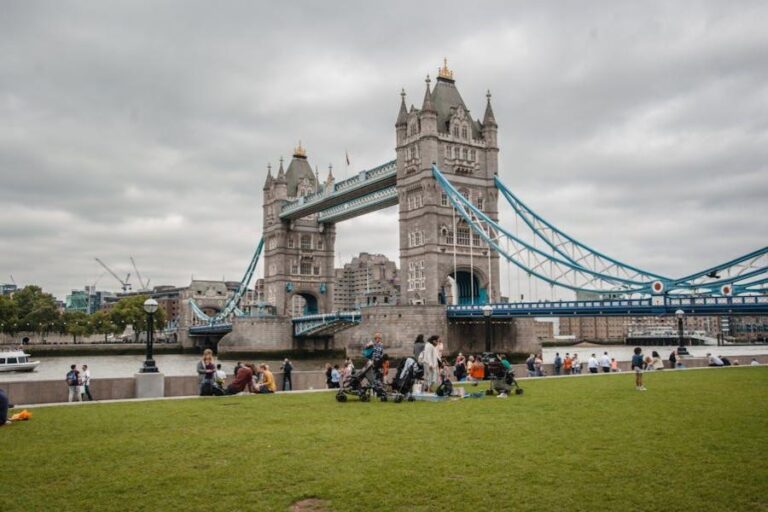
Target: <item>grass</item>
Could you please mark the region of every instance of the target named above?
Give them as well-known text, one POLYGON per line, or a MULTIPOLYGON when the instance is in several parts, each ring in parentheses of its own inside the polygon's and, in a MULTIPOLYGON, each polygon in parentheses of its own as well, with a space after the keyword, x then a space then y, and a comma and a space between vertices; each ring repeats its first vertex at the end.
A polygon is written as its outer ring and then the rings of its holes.
POLYGON ((3 462, 0 468, 0 510, 116 510, 287 510, 292 503, 305 498, 326 499, 329 510, 621 510, 674 511, 768 510, 768 367, 654 373, 646 376, 647 392, 635 392, 632 374, 522 381, 526 394, 502 400, 492 398, 432 403, 336 403, 330 393, 238 397, 106 404, 34 409, 32 421, 0 429, 3 462))

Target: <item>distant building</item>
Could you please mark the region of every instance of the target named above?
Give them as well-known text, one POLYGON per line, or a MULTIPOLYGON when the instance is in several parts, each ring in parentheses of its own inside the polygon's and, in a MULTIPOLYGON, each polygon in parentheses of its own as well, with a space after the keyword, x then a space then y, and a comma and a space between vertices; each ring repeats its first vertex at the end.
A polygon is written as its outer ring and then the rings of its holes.
POLYGON ((80 311, 89 314, 99 311, 108 299, 116 297, 114 293, 103 291, 97 291, 93 286, 85 286, 84 290, 72 290, 71 294, 66 296, 64 308, 67 311, 80 311))
POLYGON ((0 295, 5 296, 9 296, 11 295, 18 290, 17 285, 13 284, 0 284, 0 295))
POLYGON ((363 252, 341 268, 335 270, 336 279, 335 284, 334 309, 338 311, 356 309, 362 306, 370 305, 395 304, 399 302, 400 291, 399 274, 395 262, 391 261, 384 255, 363 252))

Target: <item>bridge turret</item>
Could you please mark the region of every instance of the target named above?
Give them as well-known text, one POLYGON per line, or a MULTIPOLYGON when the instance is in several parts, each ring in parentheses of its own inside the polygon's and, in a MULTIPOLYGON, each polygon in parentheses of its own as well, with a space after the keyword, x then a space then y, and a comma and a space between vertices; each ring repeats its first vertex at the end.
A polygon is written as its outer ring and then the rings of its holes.
POLYGON ((482 125, 482 130, 483 138, 485 139, 487 147, 498 149, 497 140, 498 125, 495 119, 491 104, 491 94, 489 90, 486 95, 487 103, 482 125))
POLYGON ((275 199, 281 199, 285 200, 288 196, 287 191, 287 182, 285 172, 283 165, 283 158, 281 157, 277 176, 274 182, 274 195, 275 199))
POLYGON ((428 74, 425 81, 426 83, 426 87, 424 99, 420 115, 420 132, 424 135, 437 135, 437 112, 432 101, 432 94, 430 86, 431 82, 429 75, 428 74))
POLYGON ((274 179, 271 173, 271 164, 268 164, 267 167, 268 171, 267 174, 263 188, 264 191, 267 191, 271 189, 274 183, 274 179))
POLYGON ((405 101, 406 94, 403 88, 401 91, 401 103, 400 108, 397 119, 395 124, 396 130, 396 143, 398 146, 403 143, 406 137, 407 133, 408 112, 405 101))

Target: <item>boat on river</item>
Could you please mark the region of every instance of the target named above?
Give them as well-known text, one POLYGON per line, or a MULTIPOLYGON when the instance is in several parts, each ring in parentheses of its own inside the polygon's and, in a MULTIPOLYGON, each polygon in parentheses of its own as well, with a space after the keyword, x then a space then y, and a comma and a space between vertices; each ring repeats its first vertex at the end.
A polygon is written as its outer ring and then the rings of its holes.
POLYGON ((16 349, 0 349, 0 372, 10 372, 14 371, 23 372, 30 372, 35 370, 40 363, 39 361, 30 361, 31 356, 22 350, 16 349))

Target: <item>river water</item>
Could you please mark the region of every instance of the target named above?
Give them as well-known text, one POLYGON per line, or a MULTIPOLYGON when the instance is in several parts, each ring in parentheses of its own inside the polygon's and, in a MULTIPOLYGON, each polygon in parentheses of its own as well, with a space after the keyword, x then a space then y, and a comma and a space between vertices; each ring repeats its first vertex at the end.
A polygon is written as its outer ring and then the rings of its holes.
MULTIPOLYGON (((64 380, 66 374, 69 370, 71 364, 77 364, 79 370, 83 364, 87 364, 91 372, 92 378, 132 377, 141 367, 145 358, 144 355, 119 355, 35 357, 30 358, 41 362, 35 372, 0 372, 0 382, 44 380, 64 380)), ((167 376, 175 376, 196 375, 196 366, 201 357, 197 355, 159 354, 154 357, 160 371, 167 376)), ((326 362, 340 365, 343 361, 311 359, 291 360, 295 370, 302 371, 323 369, 326 362)), ((279 370, 283 360, 265 360, 243 359, 243 362, 269 363, 271 370, 279 370)), ((218 359, 227 375, 232 375, 237 360, 218 359)))

